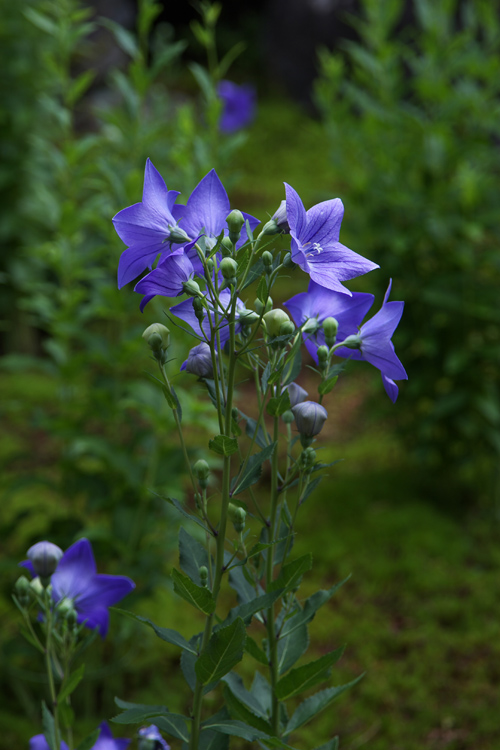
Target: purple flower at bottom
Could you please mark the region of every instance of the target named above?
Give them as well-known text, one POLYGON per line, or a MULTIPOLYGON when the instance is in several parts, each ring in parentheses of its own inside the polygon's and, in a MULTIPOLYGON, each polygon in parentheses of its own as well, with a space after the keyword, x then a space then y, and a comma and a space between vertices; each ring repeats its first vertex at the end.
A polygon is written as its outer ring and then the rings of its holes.
POLYGON ((221 131, 227 133, 232 133, 247 126, 253 119, 255 115, 256 101, 255 89, 251 86, 247 85, 238 85, 228 80, 221 80, 217 87, 217 93, 223 104, 223 108, 219 126, 221 131))
MULTIPOLYGON (((134 582, 129 578, 125 576, 98 574, 91 544, 87 539, 81 539, 68 548, 61 558, 54 573, 51 578, 52 590, 52 598, 56 604, 65 598, 71 600, 77 613, 77 622, 91 629, 97 628, 103 639, 107 633, 109 625, 109 615, 108 608, 118 602, 135 588, 134 582)), ((33 576, 37 576, 30 560, 20 564, 29 569, 33 576)))
POLYGON ((396 354, 391 338, 402 316, 404 305, 402 301, 388 301, 392 283, 391 279, 386 292, 381 309, 369 320, 361 326, 357 335, 349 336, 347 340, 349 347, 341 347, 335 352, 338 356, 367 361, 380 370, 384 387, 393 404, 398 396, 398 387, 393 380, 408 379, 407 373, 396 354))
POLYGON ((139 281, 133 290, 144 295, 139 307, 142 313, 147 303, 157 295, 168 297, 175 297, 185 293, 184 284, 192 279, 194 275, 194 269, 190 260, 184 253, 183 247, 174 251, 162 259, 157 267, 139 281))
POLYGON ((338 198, 322 202, 314 206, 306 212, 300 197, 292 187, 285 183, 286 195, 286 214, 292 239, 291 246, 291 256, 293 261, 319 285, 351 296, 351 292, 340 282, 365 274, 379 266, 351 250, 339 242, 339 233, 344 211, 342 201, 338 198))
POLYGON ((155 725, 149 725, 151 726, 139 728, 138 737, 139 739, 138 744, 139 750, 165 750, 170 750, 170 747, 164 739, 155 725))
MULTIPOLYGON (((96 742, 90 750, 125 750, 132 740, 122 738, 118 739, 113 738, 113 736, 106 721, 100 724, 100 733, 96 742)), ((50 750, 49 746, 43 734, 34 736, 30 739, 29 750, 50 750)), ((68 745, 63 741, 61 741, 61 750, 69 750, 68 745)))

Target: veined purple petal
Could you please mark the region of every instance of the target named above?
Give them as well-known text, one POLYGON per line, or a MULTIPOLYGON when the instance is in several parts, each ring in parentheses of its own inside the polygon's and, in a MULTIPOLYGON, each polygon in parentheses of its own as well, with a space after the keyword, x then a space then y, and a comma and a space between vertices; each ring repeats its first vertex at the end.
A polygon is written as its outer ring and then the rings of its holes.
POLYGON ((97 607, 94 609, 80 611, 77 607, 77 620, 78 624, 85 624, 86 627, 90 629, 97 629, 101 637, 104 638, 107 634, 109 627, 109 611, 104 607, 97 607))
POLYGON ((226 218, 230 211, 230 205, 227 193, 213 168, 200 182, 193 191, 187 202, 186 208, 181 221, 182 227, 186 233, 192 237, 198 236, 203 228, 208 236, 218 236, 224 229, 226 218))
POLYGON ((286 194, 286 212, 291 235, 296 239, 300 237, 307 224, 306 212, 303 204, 298 194, 291 186, 284 182, 286 194))
POLYGON ((399 391, 398 387, 395 382, 381 373, 382 381, 387 394, 393 403, 395 403, 397 399, 399 391))
POLYGON ((101 731, 100 730, 99 738, 91 750, 125 750, 132 740, 123 738, 114 738, 112 733, 107 723, 108 722, 102 722, 99 727, 101 731))
POLYGON ((123 286, 137 278, 146 268, 151 268, 158 254, 166 250, 167 246, 163 242, 153 246, 137 246, 126 249, 121 255, 118 268, 118 287, 120 290, 123 286))
POLYGON ((56 602, 65 597, 72 598, 76 598, 84 591, 97 571, 94 556, 90 542, 86 539, 81 539, 66 550, 58 565, 56 570, 51 579, 53 590, 53 596, 56 602))
POLYGON ((135 587, 134 582, 129 578, 125 576, 102 574, 96 574, 87 585, 85 589, 76 600, 77 609, 92 609, 103 606, 109 607, 115 604, 131 592, 135 587))
POLYGON ((304 235, 301 239, 303 243, 307 242, 309 239, 320 244, 330 244, 339 240, 340 227, 344 213, 344 207, 342 201, 338 198, 337 198, 318 203, 306 212, 307 226, 304 235))
POLYGON ((386 376, 394 380, 407 379, 407 374, 402 364, 397 356, 393 345, 391 341, 386 339, 377 341, 376 337, 371 337, 367 340, 363 339, 361 331, 360 333, 362 340, 361 349, 362 357, 371 364, 379 369, 386 376))
POLYGON ((184 291, 183 284, 194 277, 194 269, 192 264, 188 257, 184 254, 182 249, 178 249, 163 259, 157 267, 138 282, 134 289, 138 293, 146 295, 142 301, 140 307, 142 312, 147 303, 156 295, 167 297, 175 297, 181 295, 184 291))
POLYGON ((367 338, 373 335, 377 337, 385 336, 389 338, 392 336, 402 316, 404 307, 404 302, 396 301, 384 303, 382 307, 363 327, 363 338, 367 338))

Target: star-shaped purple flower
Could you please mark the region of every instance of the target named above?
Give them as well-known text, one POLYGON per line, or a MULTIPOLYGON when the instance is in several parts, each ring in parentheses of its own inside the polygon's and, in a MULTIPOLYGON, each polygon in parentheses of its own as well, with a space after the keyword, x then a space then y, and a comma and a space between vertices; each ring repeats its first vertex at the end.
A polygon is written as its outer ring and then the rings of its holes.
POLYGON ((118 212, 113 219, 115 230, 128 248, 121 255, 118 271, 118 287, 120 288, 134 279, 147 268, 151 268, 158 254, 163 254, 171 249, 171 243, 184 244, 195 237, 189 237, 177 226, 179 218, 179 206, 174 205, 179 192, 167 189, 165 182, 150 160, 146 161, 142 202, 133 205, 118 212))
MULTIPOLYGON (((107 722, 100 723, 100 733, 96 743, 92 746, 91 750, 126 750, 131 740, 123 738, 115 739, 112 734, 107 722)), ((49 746, 43 734, 39 734, 30 739, 29 750, 50 750, 49 746)), ((63 741, 61 741, 61 750, 69 750, 68 745, 63 741)))
POLYGON ((285 183, 286 195, 286 213, 292 239, 291 248, 292 260, 318 284, 329 289, 349 295, 352 293, 340 282, 365 274, 379 266, 339 243, 339 233, 344 211, 342 201, 338 198, 322 202, 314 206, 306 212, 300 197, 292 187, 285 183))
MULTIPOLYGON (((384 387, 393 404, 398 396, 398 387, 394 381, 408 378, 406 371, 396 354, 391 338, 402 316, 404 305, 403 301, 387 301, 393 284, 390 280, 381 309, 369 320, 362 325, 357 335, 348 337, 349 345, 357 348, 340 347, 336 352, 338 356, 367 361, 380 370, 384 387)), ((337 336, 337 340, 341 343, 342 339, 337 336)))
MULTIPOLYGON (((366 293, 354 293, 350 296, 321 286, 313 281, 309 282, 308 291, 297 295, 283 304, 288 308, 296 325, 300 327, 310 319, 316 319, 319 325, 328 317, 334 317, 339 325, 337 336, 337 341, 342 341, 348 336, 356 333, 363 319, 374 302, 374 295, 366 293)), ((306 347, 314 360, 318 362, 317 351, 318 347, 325 344, 324 330, 320 326, 315 333, 304 332, 303 336, 306 347)))
POLYGON ((228 80, 221 80, 217 87, 217 93, 223 104, 223 109, 219 125, 221 131, 227 133, 232 133, 247 126, 253 120, 255 113, 255 90, 252 86, 246 85, 238 85, 228 80))
MULTIPOLYGON (((118 602, 135 588, 134 582, 129 578, 125 576, 98 574, 91 544, 87 539, 81 539, 67 549, 59 561, 55 573, 51 576, 52 598, 56 604, 65 598, 71 600, 77 613, 77 622, 91 629, 97 628, 103 639, 107 633, 109 625, 109 615, 108 608, 118 602)), ((36 576, 33 566, 29 560, 20 564, 29 569, 32 575, 36 576)))
MULTIPOLYGON (((203 331, 210 341, 211 334, 209 316, 213 327, 215 324, 214 305, 210 302, 210 313, 205 310, 202 327, 196 316, 193 306, 193 300, 189 298, 170 308, 170 312, 174 314, 190 326, 201 339, 204 341, 203 331)), ((220 333, 221 346, 223 347, 230 337, 229 326, 225 313, 230 303, 231 297, 229 290, 225 289, 219 292, 219 298, 221 305, 219 312, 218 324, 220 333)), ((242 301, 238 298, 237 303, 235 332, 238 333, 242 326, 239 320, 241 313, 246 309, 242 301)))
POLYGON ((175 297, 184 293, 184 287, 185 283, 192 279, 195 272, 192 264, 190 260, 184 253, 183 248, 179 248, 162 259, 157 267, 139 281, 133 290, 144 295, 140 305, 140 310, 143 311, 147 303, 157 295, 168 297, 175 297))

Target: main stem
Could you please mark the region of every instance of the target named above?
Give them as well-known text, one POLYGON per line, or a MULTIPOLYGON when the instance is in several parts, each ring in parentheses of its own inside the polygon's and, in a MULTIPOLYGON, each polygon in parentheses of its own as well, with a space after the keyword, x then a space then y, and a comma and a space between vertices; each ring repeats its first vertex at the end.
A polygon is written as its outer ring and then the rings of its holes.
MULTIPOLYGON (((279 417, 274 418, 273 440, 275 444, 271 465, 272 470, 271 477, 271 504, 270 525, 269 529, 271 546, 267 549, 267 560, 266 581, 268 589, 273 579, 274 559, 274 544, 276 533, 276 527, 278 504, 278 453, 279 425, 279 417)), ((276 686, 279 677, 278 670, 278 645, 276 637, 274 610, 274 604, 267 610, 267 626, 269 650, 269 660, 272 694, 272 712, 271 723, 274 735, 279 736, 280 725, 279 714, 279 701, 276 695, 276 686)))
POLYGON ((58 704, 52 667, 51 655, 52 645, 52 624, 53 616, 51 610, 51 603, 49 595, 45 587, 44 593, 46 613, 46 623, 47 633, 45 647, 45 656, 47 673, 52 706, 54 725, 54 732, 56 748, 60 748, 61 742, 60 735, 58 709, 58 704))
MULTIPOLYGON (((224 558, 226 531, 230 496, 231 461, 229 456, 224 456, 223 467, 221 512, 216 544, 216 554, 215 573, 212 594, 216 604, 218 600, 224 568, 224 558)), ((225 408, 224 433, 226 437, 231 437, 231 429, 232 409, 236 362, 235 341, 235 334, 236 294, 234 292, 229 319, 230 338, 229 343, 230 350, 227 383, 227 398, 225 408)), ((203 692, 203 685, 197 677, 196 681, 193 702, 193 722, 189 746, 190 750, 198 750, 200 733, 203 692)), ((200 656, 205 650, 211 637, 214 618, 213 613, 207 617, 200 650, 200 656)))

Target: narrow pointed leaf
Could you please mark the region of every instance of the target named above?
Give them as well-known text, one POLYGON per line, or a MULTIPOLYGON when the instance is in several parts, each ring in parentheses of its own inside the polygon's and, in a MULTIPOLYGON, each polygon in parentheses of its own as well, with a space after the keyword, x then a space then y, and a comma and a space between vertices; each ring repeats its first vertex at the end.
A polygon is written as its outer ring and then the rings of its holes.
POLYGON ((54 719, 52 714, 43 701, 42 704, 42 721, 43 733, 48 745, 51 750, 60 750, 56 745, 55 728, 54 719))
POLYGON ((254 639, 247 635, 245 646, 246 652, 252 656, 256 661, 266 666, 269 666, 269 660, 267 656, 263 650, 258 646, 254 639))
POLYGON ((179 647, 182 649, 197 655, 197 651, 193 649, 181 634, 172 629, 160 627, 154 623, 148 618, 138 615, 128 611, 113 607, 113 610, 125 615, 137 621, 145 624, 152 628, 155 633, 159 638, 168 643, 179 647))
POLYGON ((298 586, 302 576, 305 572, 311 568, 312 564, 312 555, 309 553, 305 555, 283 566, 283 567, 279 575, 269 586, 269 590, 273 591, 281 588, 285 592, 298 586))
POLYGON ((189 578, 175 569, 171 573, 174 584, 174 591, 193 606, 205 614, 209 615, 215 610, 215 602, 211 593, 208 589, 197 585, 189 578))
POLYGON ((254 615, 262 610, 269 608, 279 597, 281 594, 281 590, 277 590, 257 597, 252 600, 251 601, 231 609, 226 619, 223 624, 223 627, 234 621, 238 617, 245 621, 245 622, 254 615))
POLYGON ((233 496, 240 493, 258 481, 262 473, 262 468, 264 461, 270 459, 276 447, 276 443, 271 443, 258 453, 251 456, 248 461, 244 471, 239 477, 237 485, 232 491, 233 496))
POLYGON ((305 665, 292 670, 286 675, 279 680, 276 686, 276 694, 279 700, 285 701, 292 697, 300 694, 328 676, 331 667, 341 656, 345 647, 341 647, 323 656, 316 660, 305 665))
POLYGON ((303 624, 301 627, 295 630, 290 635, 282 635, 278 642, 278 670, 280 676, 288 671, 306 651, 309 645, 309 638, 307 625, 303 624))
POLYGON ((182 516, 191 521, 195 523, 199 526, 206 531, 210 533, 208 527, 202 522, 198 516, 188 511, 177 499, 163 496, 156 493, 152 493, 154 494, 167 502, 172 505, 180 512, 182 516))
POLYGON ((181 526, 179 532, 179 563, 181 568, 195 584, 201 585, 199 570, 202 565, 208 567, 208 557, 206 549, 181 526))
POLYGON ((349 576, 328 590, 320 590, 307 599, 302 610, 286 621, 282 631, 282 637, 291 633, 296 629, 313 620, 317 612, 336 592, 350 577, 349 576))
POLYGON ((157 705, 137 704, 119 701, 116 697, 115 701, 119 707, 125 709, 123 713, 119 714, 111 719, 114 723, 123 724, 133 724, 143 722, 151 718, 163 715, 168 713, 168 708, 163 705, 157 705))
POLYGON ((187 726, 188 719, 181 714, 168 713, 167 715, 163 715, 155 718, 154 724, 161 730, 173 737, 188 742, 190 735, 187 726))
POLYGON ((359 682, 363 675, 348 683, 340 686, 328 688, 317 693, 303 701, 297 708, 287 725, 284 734, 285 736, 308 722, 319 713, 344 692, 359 682))
POLYGON ((218 680, 230 671, 243 657, 246 635, 245 624, 241 618, 237 618, 232 624, 213 633, 205 651, 198 658, 195 668, 198 679, 205 685, 218 680))
POLYGON ((267 715, 258 699, 249 691, 244 686, 242 678, 238 675, 232 672, 224 676, 223 679, 231 693, 250 711, 256 716, 267 719, 267 715))
POLYGON ((78 669, 73 672, 68 680, 64 685, 57 697, 58 703, 62 703, 68 696, 70 696, 84 676, 85 668, 85 664, 82 664, 78 669))
POLYGON ((224 701, 232 717, 237 720, 240 720, 253 727, 263 732, 268 735, 272 735, 272 729, 269 723, 264 719, 255 715, 253 712, 226 687, 224 691, 224 701))

